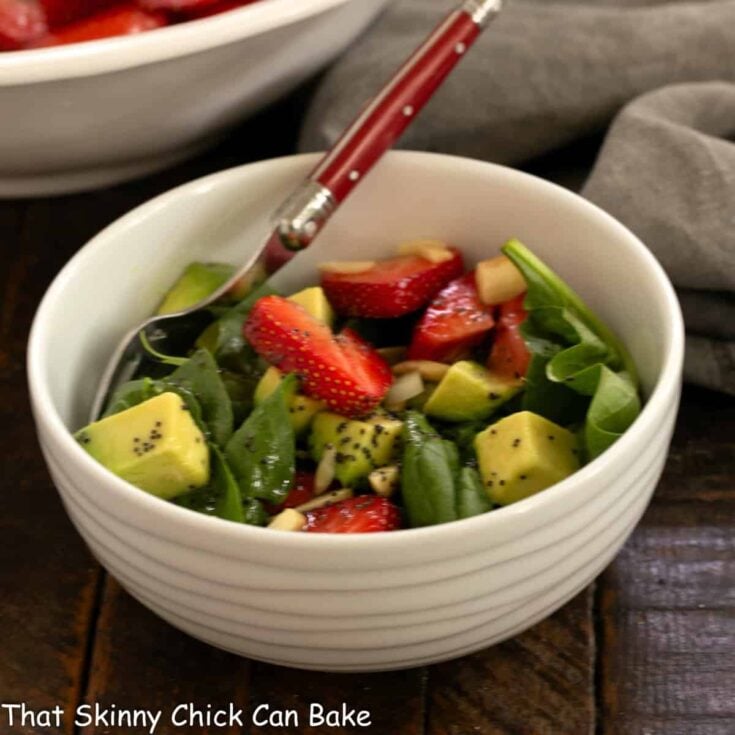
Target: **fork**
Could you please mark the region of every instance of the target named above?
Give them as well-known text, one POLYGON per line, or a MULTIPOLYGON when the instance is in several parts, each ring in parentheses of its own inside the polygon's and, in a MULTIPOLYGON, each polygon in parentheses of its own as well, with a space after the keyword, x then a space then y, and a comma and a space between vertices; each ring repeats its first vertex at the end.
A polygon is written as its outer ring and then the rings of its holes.
POLYGON ((464 0, 435 29, 349 127, 311 173, 274 213, 272 233, 266 238, 231 279, 207 298, 182 311, 151 317, 126 334, 114 352, 102 376, 92 407, 91 421, 98 419, 118 385, 132 378, 144 358, 149 354, 145 344, 155 344, 157 350, 170 355, 185 353, 195 338, 214 319, 209 308, 223 302, 235 287, 242 288, 275 271, 295 254, 310 245, 337 209, 411 123, 483 31, 501 12, 504 0, 464 0))

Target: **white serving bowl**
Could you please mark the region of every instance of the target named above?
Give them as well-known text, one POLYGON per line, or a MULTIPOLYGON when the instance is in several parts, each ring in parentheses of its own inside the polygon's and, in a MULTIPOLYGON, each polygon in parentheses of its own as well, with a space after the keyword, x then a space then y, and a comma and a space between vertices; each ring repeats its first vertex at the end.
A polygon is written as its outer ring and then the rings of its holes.
POLYGON ((69 515, 96 557, 135 597, 173 625, 213 645, 254 658, 296 667, 342 671, 388 670, 458 657, 514 635, 553 612, 589 583, 617 553, 645 509, 663 467, 678 406, 683 354, 683 325, 675 293, 660 266, 639 240, 611 217, 574 194, 524 173, 463 158, 395 151, 378 165, 313 246, 277 275, 277 285, 287 292, 315 282, 320 260, 388 256, 397 241, 418 237, 442 238, 461 246, 470 262, 493 254, 510 236, 518 236, 561 273, 624 338, 639 367, 648 401, 638 421, 610 450, 567 480, 529 499, 482 516, 437 527, 386 534, 339 536, 277 532, 234 524, 190 512, 146 494, 107 472, 79 447, 68 431, 84 424, 102 367, 121 335, 150 312, 186 263, 203 258, 239 262, 266 227, 268 212, 315 163, 311 155, 260 162, 220 173, 172 190, 135 210, 102 232, 70 261, 50 288, 36 316, 29 347, 29 375, 33 407, 43 452, 69 515))
POLYGON ((210 18, 131 36, 46 49, 0 53, 0 198, 48 195, 89 189, 140 176, 181 160, 208 144, 243 117, 286 93, 336 56, 371 22, 389 0, 265 0, 210 18))

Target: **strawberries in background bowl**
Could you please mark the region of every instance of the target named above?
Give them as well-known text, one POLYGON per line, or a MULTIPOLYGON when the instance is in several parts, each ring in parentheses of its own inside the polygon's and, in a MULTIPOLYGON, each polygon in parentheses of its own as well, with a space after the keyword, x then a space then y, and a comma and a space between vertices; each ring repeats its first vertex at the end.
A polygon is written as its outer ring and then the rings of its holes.
POLYGON ((0 0, 0 51, 9 51, 19 49, 32 42, 46 33, 48 27, 44 12, 35 0, 0 0))
POLYGON ((183 21, 206 17, 253 3, 258 0, 139 0, 123 2, 119 0, 0 0, 0 51, 18 50, 70 44, 132 34, 155 29, 183 21))

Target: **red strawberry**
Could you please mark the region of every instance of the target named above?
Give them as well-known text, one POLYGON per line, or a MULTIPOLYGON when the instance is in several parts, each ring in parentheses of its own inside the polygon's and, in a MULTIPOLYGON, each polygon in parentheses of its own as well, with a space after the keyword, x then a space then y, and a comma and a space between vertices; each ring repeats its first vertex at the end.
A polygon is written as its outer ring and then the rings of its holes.
POLYGON ((77 20, 90 15, 106 7, 113 5, 117 0, 39 0, 48 22, 49 27, 54 28, 77 20))
POLYGON ((462 357, 482 340, 494 325, 493 312, 492 307, 481 304, 476 289, 474 272, 471 272, 447 285, 430 304, 424 315, 416 326, 408 353, 408 359, 413 360, 421 359, 451 363, 462 357))
POLYGON ((400 510, 386 498, 368 495, 364 495, 342 501, 333 505, 310 511, 305 514, 307 519, 304 531, 319 533, 363 533, 398 530, 401 524, 400 510))
POLYGON ((208 17, 222 13, 251 4, 258 0, 217 0, 213 3, 197 5, 196 7, 189 6, 180 10, 184 20, 191 19, 198 19, 208 17))
POLYGON ((462 253, 452 248, 453 258, 437 263, 415 255, 398 257, 378 262, 368 270, 355 274, 326 272, 322 274, 322 286, 328 299, 338 313, 349 316, 373 318, 390 318, 405 315, 420 308, 425 304, 452 279, 458 277, 463 271, 462 253))
POLYGON ((36 0, 0 0, 0 51, 17 50, 46 33, 47 27, 43 11, 36 0))
POLYGON ((146 10, 161 10, 170 12, 179 11, 185 11, 203 9, 214 5, 219 0, 138 0, 138 4, 146 10))
POLYGON ((167 17, 163 14, 144 11, 131 3, 124 3, 69 24, 43 36, 30 46, 35 47, 43 47, 63 45, 137 33, 154 29, 167 25, 167 17))
POLYGON ((274 514, 278 513, 285 509, 297 507, 311 500, 314 496, 314 482, 315 478, 314 473, 301 470, 297 470, 295 474, 293 485, 289 493, 284 502, 278 505, 267 504, 268 512, 274 514))
POLYGON ((516 298, 500 305, 498 322, 491 351, 488 360, 488 368, 501 375, 511 378, 524 377, 527 373, 530 360, 530 354, 520 331, 520 326, 526 318, 527 314, 523 307, 524 293, 516 298))
POLYGON ((390 368, 383 358, 369 345, 348 329, 336 337, 326 325, 315 319, 298 304, 278 296, 269 296, 257 300, 243 327, 243 334, 260 356, 286 373, 295 373, 299 375, 304 393, 310 396, 324 401, 335 411, 346 416, 360 416, 375 410, 390 386, 392 379, 390 368))

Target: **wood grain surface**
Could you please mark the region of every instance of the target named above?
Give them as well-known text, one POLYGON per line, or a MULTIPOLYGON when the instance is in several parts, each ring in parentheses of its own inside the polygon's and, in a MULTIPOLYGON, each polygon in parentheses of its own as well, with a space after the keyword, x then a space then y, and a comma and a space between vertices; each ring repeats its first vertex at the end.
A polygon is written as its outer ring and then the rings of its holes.
MULTIPOLYGON (((261 703, 305 713, 311 703, 370 710, 373 724, 368 728, 243 726, 243 734, 356 733, 387 735, 735 735, 735 399, 687 388, 670 461, 650 509, 619 556, 595 584, 550 618, 512 640, 460 660, 411 671, 364 675, 332 675, 293 671, 240 659, 196 642, 157 619, 100 572, 67 519, 42 463, 28 406, 24 368, 25 346, 32 315, 48 283, 69 257, 95 232, 140 202, 172 186, 226 166, 290 152, 295 144, 295 123, 301 112, 298 96, 243 125, 227 143, 192 162, 149 179, 90 194, 23 202, 0 202, 0 245, 3 255, 0 325, 0 439, 2 506, 0 522, 0 703, 25 701, 33 709, 61 705, 68 710, 62 729, 28 725, 4 732, 94 735, 145 730, 75 729, 70 714, 79 702, 169 711, 170 704, 187 700, 202 708, 232 703, 248 712, 261 703)), ((185 732, 234 734, 242 729, 201 726, 185 732)), ((156 731, 165 735, 185 731, 163 722, 156 731)))

